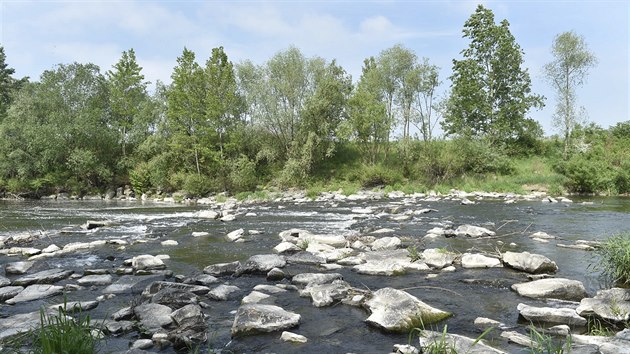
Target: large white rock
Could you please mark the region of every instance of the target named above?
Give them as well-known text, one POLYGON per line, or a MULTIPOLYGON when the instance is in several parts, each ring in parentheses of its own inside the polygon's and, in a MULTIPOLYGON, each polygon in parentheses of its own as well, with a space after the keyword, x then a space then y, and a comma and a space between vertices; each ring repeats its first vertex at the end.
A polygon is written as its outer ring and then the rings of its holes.
POLYGON ((390 332, 408 332, 414 328, 419 328, 442 320, 450 316, 450 313, 434 308, 421 301, 407 292, 391 288, 384 288, 377 291, 373 294, 372 298, 365 302, 364 306, 372 313, 366 320, 367 323, 390 332))
POLYGON ((339 301, 345 298, 348 294, 351 288, 349 284, 342 280, 336 280, 331 283, 325 284, 309 284, 305 289, 300 292, 300 296, 310 296, 315 307, 322 307, 332 305, 335 301, 339 301))
POLYGON ((13 285, 19 285, 42 284, 50 284, 59 281, 68 277, 74 272, 72 270, 54 269, 49 269, 47 270, 41 271, 33 274, 25 275, 13 281, 13 285))
POLYGON ((171 315, 173 311, 170 307, 164 305, 152 303, 148 303, 137 306, 133 309, 134 314, 139 320, 143 328, 151 333, 155 332, 161 328, 170 324, 173 322, 171 315))
POLYGON ((20 275, 25 273, 33 266, 34 262, 24 261, 18 261, 16 262, 11 262, 6 264, 5 269, 5 274, 10 275, 20 275))
POLYGON ((272 332, 286 329, 294 327, 299 324, 301 316, 295 313, 287 311, 278 306, 262 304, 247 304, 239 307, 236 314, 231 330, 232 338, 237 336, 263 332, 272 332))
POLYGON ((582 282, 575 280, 560 278, 547 278, 524 283, 519 283, 512 285, 512 289, 522 296, 534 298, 549 298, 574 301, 579 301, 588 296, 582 282))
POLYGON ((558 270, 557 264, 548 258, 542 255, 536 254, 532 254, 528 252, 512 252, 508 251, 503 254, 502 259, 504 264, 512 268, 534 274, 549 272, 552 273, 558 270))
POLYGON ((217 212, 212 210, 201 210, 203 211, 199 211, 196 216, 199 218, 213 219, 217 219, 220 217, 220 213, 217 212))
POLYGON ((305 343, 308 341, 307 337, 301 335, 286 331, 285 330, 282 334, 280 339, 285 342, 298 343, 300 344, 305 343))
POLYGON ((274 268, 281 268, 286 265, 286 261, 284 257, 274 254, 266 254, 264 255, 255 255, 250 257, 245 263, 241 264, 237 269, 235 273, 238 276, 242 274, 259 273, 266 273, 274 268))
POLYGON ((458 227, 455 231, 455 235, 460 236, 473 237, 473 238, 485 236, 494 236, 495 232, 482 227, 470 225, 465 224, 458 227))
POLYGON ((381 250, 389 250, 398 248, 402 243, 402 241, 397 237, 385 237, 375 240, 372 244, 372 249, 376 251, 381 250))
POLYGON ((226 237, 229 241, 235 241, 239 239, 243 236, 245 232, 244 229, 240 228, 240 229, 235 230, 227 234, 226 237))
POLYGON ((423 348, 423 352, 431 353, 435 351, 436 348, 444 348, 444 353, 456 353, 479 354, 507 354, 507 353, 498 349, 489 346, 482 341, 455 334, 446 333, 439 331, 422 330, 419 333, 420 346, 423 348), (451 349, 451 351, 443 347, 445 346, 451 349), (432 347, 434 351, 427 350, 432 347))
POLYGON ((457 254, 451 252, 444 249, 434 249, 427 249, 422 252, 422 261, 429 266, 437 269, 441 269, 452 264, 457 257, 457 254))
POLYGON ((569 308, 535 307, 520 303, 517 307, 520 315, 527 320, 534 323, 557 324, 563 324, 575 327, 585 326, 588 322, 585 318, 578 315, 575 309, 569 308))
POLYGON ((292 283, 300 285, 317 284, 322 284, 329 283, 333 281, 338 279, 342 279, 342 275, 338 273, 304 273, 295 275, 292 279, 292 283))
POLYGON ((499 259, 493 257, 489 257, 481 254, 477 254, 465 253, 461 258, 462 268, 485 268, 502 267, 503 265, 499 259))
POLYGON ((132 258, 132 267, 137 270, 148 270, 163 269, 167 267, 160 258, 150 255, 141 255, 132 258))
POLYGON ((581 316, 596 316, 609 322, 626 322, 630 320, 630 289, 616 288, 598 291, 595 297, 582 299, 576 310, 581 316))

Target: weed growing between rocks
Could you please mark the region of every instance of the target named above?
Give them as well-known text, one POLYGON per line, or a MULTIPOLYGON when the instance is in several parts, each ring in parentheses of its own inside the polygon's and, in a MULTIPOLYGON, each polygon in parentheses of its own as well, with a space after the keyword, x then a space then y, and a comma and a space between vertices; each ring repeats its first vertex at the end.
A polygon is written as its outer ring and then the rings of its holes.
POLYGON ((545 334, 543 330, 539 332, 533 324, 529 326, 529 335, 531 342, 531 354, 567 354, 571 352, 572 339, 570 335, 564 339, 556 338, 548 334, 545 334))
POLYGON ((608 239, 595 251, 599 257, 599 261, 593 263, 590 267, 595 270, 600 271, 603 275, 614 283, 620 286, 626 287, 630 286, 630 232, 613 236, 608 239))

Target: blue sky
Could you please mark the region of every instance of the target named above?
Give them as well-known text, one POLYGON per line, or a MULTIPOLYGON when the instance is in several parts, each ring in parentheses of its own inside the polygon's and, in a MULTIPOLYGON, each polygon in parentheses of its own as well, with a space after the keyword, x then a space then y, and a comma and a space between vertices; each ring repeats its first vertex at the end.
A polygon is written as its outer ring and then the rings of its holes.
MULTIPOLYGON (((125 49, 134 48, 145 77, 154 83, 158 80, 169 82, 172 69, 184 46, 194 51, 200 63, 204 63, 214 47, 223 46, 233 63, 248 59, 261 64, 275 53, 295 44, 305 55, 336 59, 357 81, 364 59, 398 43, 403 45, 441 67, 442 91, 448 90, 452 61, 468 43, 460 36, 463 25, 480 1, 325 1, 152 1, 148 0, 110 1, 32 1, 0 0, 0 42, 5 48, 9 65, 16 69, 16 75, 37 79, 41 73, 59 63, 90 62, 99 65, 103 73, 110 69, 125 49)), ((579 102, 588 110, 589 120, 605 127, 629 119, 629 33, 630 1, 481 1, 485 6, 493 10, 497 21, 508 19, 513 34, 525 53, 525 64, 533 80, 533 91, 547 97, 547 105, 543 110, 530 112, 530 116, 539 121, 548 134, 556 133, 551 123, 555 99, 554 94, 542 77, 542 66, 551 59, 550 49, 555 35, 571 29, 582 35, 599 60, 598 66, 591 71, 588 81, 578 92, 579 102)))

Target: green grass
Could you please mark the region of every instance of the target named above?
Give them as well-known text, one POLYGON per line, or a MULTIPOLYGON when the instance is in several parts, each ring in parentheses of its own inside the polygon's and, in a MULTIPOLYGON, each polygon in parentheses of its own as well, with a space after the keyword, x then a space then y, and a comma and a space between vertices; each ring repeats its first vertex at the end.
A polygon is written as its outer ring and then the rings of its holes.
MULTIPOLYGON (((448 333, 448 325, 444 325, 439 337, 434 337, 422 346, 421 354, 458 354, 458 352, 454 340, 450 339, 448 333)), ((484 337, 494 330, 494 328, 490 327, 480 334, 472 343, 467 352, 471 351, 484 337)), ((424 325, 419 328, 415 328, 410 332, 409 339, 409 343, 410 345, 416 333, 421 335, 424 330, 424 325)))
POLYGON ((599 256, 599 260, 591 264, 591 268, 602 272, 601 274, 617 285, 626 287, 630 286, 630 233, 625 233, 613 236, 606 240, 595 252, 599 256))
POLYGON ((529 327, 529 333, 532 346, 530 352, 533 354, 565 354, 570 353, 571 350, 572 340, 570 335, 563 339, 559 338, 555 338, 550 335, 544 333, 544 331, 538 331, 535 326, 531 325, 529 327))
POLYGON ((271 199, 271 196, 267 191, 263 190, 256 190, 258 191, 248 192, 241 192, 237 194, 236 194, 235 198, 239 201, 249 200, 258 201, 267 201, 271 199))

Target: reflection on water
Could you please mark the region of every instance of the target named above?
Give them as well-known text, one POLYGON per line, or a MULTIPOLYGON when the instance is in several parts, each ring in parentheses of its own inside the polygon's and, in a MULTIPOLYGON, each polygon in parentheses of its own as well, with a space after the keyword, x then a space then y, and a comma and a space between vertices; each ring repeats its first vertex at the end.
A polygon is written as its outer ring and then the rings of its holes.
MULTIPOLYGON (((507 251, 526 251, 542 254, 554 260, 559 266, 558 276, 582 281, 590 294, 607 285, 588 267, 597 260, 592 253, 557 247, 558 243, 570 244, 578 240, 601 240, 612 234, 630 230, 630 198, 577 199, 574 204, 553 204, 537 202, 520 202, 510 205, 495 201, 484 201, 479 204, 464 206, 455 201, 387 200, 330 204, 322 203, 284 204, 272 203, 242 206, 237 212, 237 221, 227 222, 197 218, 195 213, 207 207, 116 201, 0 201, 0 237, 27 233, 48 235, 34 242, 33 247, 45 247, 52 243, 62 247, 67 243, 120 239, 128 245, 108 245, 47 261, 36 266, 37 270, 52 267, 74 268, 80 273, 85 268, 112 267, 127 258, 144 253, 169 255, 168 267, 177 274, 199 273, 209 264, 244 260, 255 254, 272 253, 272 248, 279 243, 278 232, 292 228, 300 228, 321 234, 361 234, 381 228, 395 229, 393 235, 402 237, 405 246, 413 244, 421 248, 443 247, 456 252, 476 251, 496 254, 507 251), (422 239, 431 227, 448 225, 458 226, 465 223, 488 227, 497 231, 496 237, 482 239, 456 238, 439 238, 429 242, 422 239), (427 208, 437 209, 433 213, 417 215, 406 221, 392 221, 387 213, 396 204, 402 213, 427 208), (90 233, 80 232, 79 226, 86 220, 113 220, 113 225, 90 233), (528 236, 536 231, 543 231, 558 238, 547 243, 534 242, 528 236), (239 228, 245 229, 244 243, 228 242, 224 235, 239 228), (377 212, 366 216, 354 215, 351 210, 358 207, 369 207, 377 212), (164 240, 177 240, 178 246, 161 246, 164 240), (192 237, 193 232, 207 232, 208 236, 192 237), (261 233, 248 234, 250 229, 261 233)), ((325 308, 314 308, 307 299, 290 292, 277 297, 277 304, 302 315, 302 323, 293 331, 309 337, 309 343, 299 348, 280 341, 277 333, 230 340, 230 328, 239 299, 210 304, 208 323, 212 346, 219 349, 229 343, 228 349, 237 352, 389 352, 395 343, 408 343, 408 334, 386 334, 363 323, 368 314, 365 310, 340 304, 325 308)), ((527 280, 523 274, 506 269, 476 270, 459 269, 452 273, 439 273, 435 279, 427 279, 426 273, 412 273, 396 277, 364 276, 345 268, 338 271, 352 285, 358 288, 374 290, 387 286, 403 289, 431 305, 455 313, 446 323, 450 332, 478 336, 472 324, 476 317, 488 317, 516 327, 518 318, 516 308, 520 301, 535 305, 542 302, 518 297, 509 289, 510 285, 527 280)), ((247 293, 257 284, 266 282, 263 277, 245 276, 227 280, 247 293)), ((285 270, 288 274, 321 270, 304 266, 289 265, 285 270)), ((71 295, 94 299, 95 293, 77 291, 71 295)), ((127 346, 124 339, 112 341, 111 348, 127 346)), ((121 307, 132 299, 120 296, 116 304, 121 307)), ((517 349, 499 340, 498 345, 511 352, 517 349)), ((0 265, 17 259, 0 255, 0 265)), ((107 316, 108 309, 96 308, 96 315, 107 316)), ((2 315, 10 315, 14 308, 1 307, 2 315)), ((42 303, 32 303, 29 308, 35 309, 42 303)))

